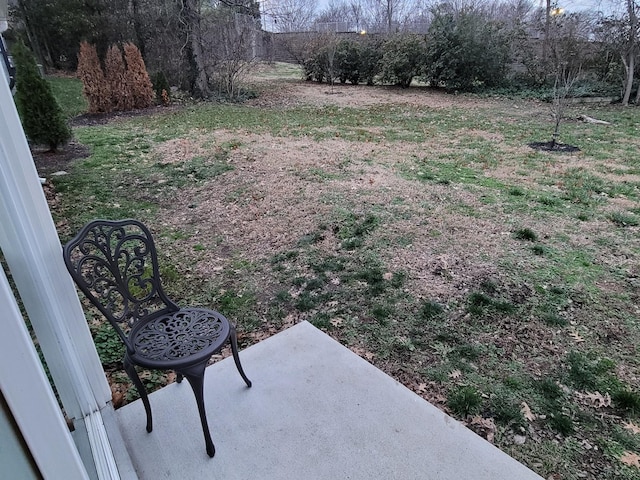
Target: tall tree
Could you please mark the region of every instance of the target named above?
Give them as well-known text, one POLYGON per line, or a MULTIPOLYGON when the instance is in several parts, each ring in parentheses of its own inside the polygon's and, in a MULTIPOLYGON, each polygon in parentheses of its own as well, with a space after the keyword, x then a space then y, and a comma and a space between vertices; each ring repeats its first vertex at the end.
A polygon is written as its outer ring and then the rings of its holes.
MULTIPOLYGON (((619 64, 622 71, 622 104, 626 106, 630 102, 636 71, 638 67, 638 56, 640 52, 640 27, 638 18, 640 7, 637 0, 625 0, 625 11, 608 16, 600 21, 599 30, 600 40, 605 49, 614 53, 620 60, 619 64)), ((636 93, 636 104, 640 99, 640 93, 636 93)))
POLYGON ((98 44, 102 52, 106 51, 109 38, 107 7, 113 11, 118 10, 124 0, 115 0, 107 3, 107 0, 52 0, 48 1, 34 0, 17 0, 17 6, 12 11, 13 17, 24 30, 39 62, 47 68, 65 69, 75 68, 79 42, 84 39, 98 44))
POLYGON ((185 31, 187 39, 186 50, 188 58, 194 74, 194 82, 192 91, 202 97, 208 97, 211 93, 210 81, 203 46, 204 39, 201 22, 202 21, 201 2, 198 0, 179 0, 181 4, 180 18, 185 31))

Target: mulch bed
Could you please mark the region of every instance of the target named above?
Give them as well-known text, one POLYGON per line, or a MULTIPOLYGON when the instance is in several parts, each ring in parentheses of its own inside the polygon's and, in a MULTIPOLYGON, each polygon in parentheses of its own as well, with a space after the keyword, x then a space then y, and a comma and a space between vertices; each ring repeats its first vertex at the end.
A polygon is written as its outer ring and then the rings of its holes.
POLYGON ((541 151, 563 153, 570 153, 579 152, 580 148, 575 146, 549 141, 547 142, 533 142, 528 144, 529 147, 536 150, 541 151))

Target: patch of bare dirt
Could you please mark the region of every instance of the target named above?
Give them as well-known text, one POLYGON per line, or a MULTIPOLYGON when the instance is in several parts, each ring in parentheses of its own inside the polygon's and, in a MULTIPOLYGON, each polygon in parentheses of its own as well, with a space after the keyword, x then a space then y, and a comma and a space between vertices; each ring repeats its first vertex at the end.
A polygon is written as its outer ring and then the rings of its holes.
MULTIPOLYGON (((234 259, 223 256, 214 243, 221 243, 227 251, 253 261, 264 262, 277 253, 293 249, 301 237, 317 229, 318 225, 334 217, 338 208, 364 213, 371 210, 388 210, 392 216, 384 219, 389 227, 382 233, 389 248, 383 252, 385 262, 391 270, 406 270, 410 289, 419 297, 438 299, 443 302, 467 294, 478 277, 495 277, 499 273, 491 261, 512 247, 509 215, 497 223, 488 215, 490 207, 481 203, 474 192, 455 186, 434 184, 425 189, 418 183, 399 174, 403 160, 424 151, 424 145, 410 143, 389 145, 380 143, 350 142, 339 139, 317 141, 307 138, 283 138, 270 135, 219 131, 212 136, 168 141, 155 150, 168 161, 199 153, 205 142, 210 149, 241 137, 242 143, 230 153, 229 161, 235 168, 208 185, 176 199, 164 217, 166 226, 175 229, 187 227, 199 232, 191 242, 211 246, 194 258, 194 273, 205 278, 220 273, 234 259), (480 217, 470 223, 468 215, 450 210, 453 204, 476 210, 480 217)), ((328 236, 318 245, 329 253, 337 242, 328 236)), ((537 228, 543 236, 552 232, 541 224, 537 228)))
POLYGON ((44 149, 32 148, 32 155, 38 174, 42 177, 47 177, 52 174, 57 172, 66 171, 72 162, 78 159, 88 157, 90 153, 89 149, 84 145, 72 139, 67 145, 60 147, 57 151, 53 152, 44 149))
POLYGON ((404 104, 428 108, 442 109, 456 106, 471 109, 488 104, 487 100, 464 97, 459 97, 434 90, 420 87, 414 87, 403 89, 398 87, 339 84, 331 85, 313 82, 284 83, 277 88, 265 89, 258 98, 248 101, 250 105, 289 107, 302 105, 321 106, 331 105, 356 108, 369 107, 377 105, 404 104))

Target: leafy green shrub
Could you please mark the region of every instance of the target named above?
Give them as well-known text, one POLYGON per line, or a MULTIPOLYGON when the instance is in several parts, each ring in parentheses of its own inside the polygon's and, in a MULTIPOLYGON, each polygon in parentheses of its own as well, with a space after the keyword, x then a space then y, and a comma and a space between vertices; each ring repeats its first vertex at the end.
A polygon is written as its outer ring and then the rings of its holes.
POLYGON ((323 82, 325 79, 328 80, 326 66, 328 62, 327 48, 322 48, 312 53, 310 57, 304 61, 303 66, 304 75, 307 80, 311 80, 319 82, 323 82))
POLYGON ((56 101, 49 85, 45 79, 41 77, 39 70, 34 57, 24 44, 18 42, 12 51, 16 68, 16 101, 22 124, 26 135, 32 143, 47 145, 51 151, 55 151, 59 145, 65 144, 71 137, 71 132, 63 116, 62 110, 56 101))
POLYGON ((343 40, 337 43, 335 58, 336 73, 341 83, 348 81, 353 84, 358 84, 360 80, 361 61, 360 57, 361 51, 361 47, 357 42, 350 40, 343 40))
POLYGON ((432 22, 429 29, 430 39, 426 55, 425 79, 434 86, 442 86, 450 90, 470 91, 475 89, 499 86, 505 81, 509 59, 509 39, 502 25, 485 17, 481 12, 471 9, 455 12, 446 3, 439 8, 434 9, 432 22))
POLYGON ((383 45, 383 53, 381 63, 382 67, 381 74, 383 82, 390 83, 406 88, 409 87, 414 77, 418 76, 422 71, 425 60, 426 48, 426 42, 422 37, 412 34, 403 34, 389 38, 383 45))
POLYGON ((362 44, 360 51, 360 69, 359 74, 360 81, 364 81, 368 85, 372 85, 375 83, 375 79, 379 74, 381 70, 381 63, 383 55, 381 45, 381 43, 376 41, 370 41, 362 44))

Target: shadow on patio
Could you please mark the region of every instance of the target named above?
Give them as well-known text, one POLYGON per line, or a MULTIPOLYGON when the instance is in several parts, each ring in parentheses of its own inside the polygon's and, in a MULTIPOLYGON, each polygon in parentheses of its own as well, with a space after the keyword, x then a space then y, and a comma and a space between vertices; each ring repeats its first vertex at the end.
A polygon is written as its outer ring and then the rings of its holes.
POLYGON ((241 352, 242 364, 255 386, 247 390, 230 357, 209 367, 206 374, 205 398, 216 454, 212 460, 207 456, 194 398, 188 383, 172 384, 152 394, 150 399, 154 415, 154 431, 148 435, 145 429, 145 414, 139 400, 114 412, 139 479, 306 479, 335 479, 532 480, 540 477, 305 321, 241 352))

